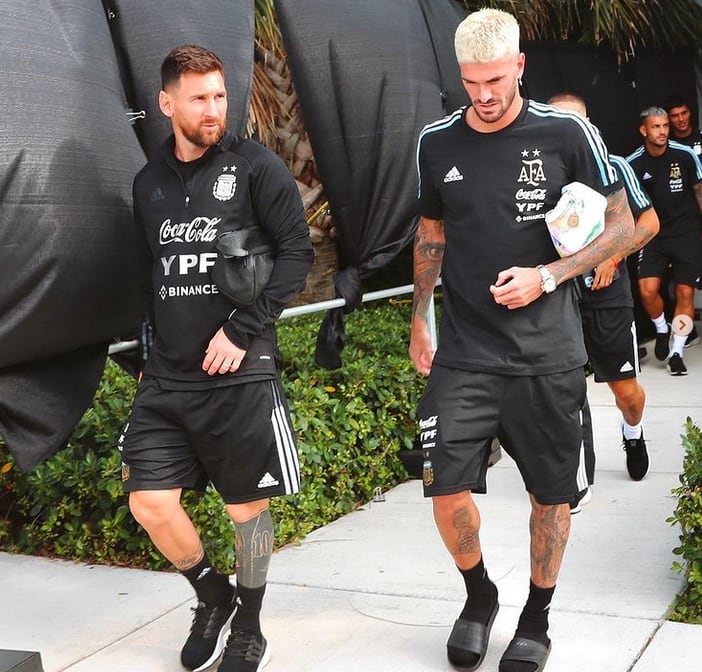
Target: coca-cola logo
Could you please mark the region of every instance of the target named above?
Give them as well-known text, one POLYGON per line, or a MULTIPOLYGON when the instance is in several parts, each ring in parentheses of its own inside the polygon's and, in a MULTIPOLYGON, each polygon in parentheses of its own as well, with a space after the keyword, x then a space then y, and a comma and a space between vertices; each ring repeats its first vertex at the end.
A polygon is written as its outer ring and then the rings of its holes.
POLYGON ((185 243, 200 242, 214 242, 217 232, 217 225, 221 222, 221 218, 196 217, 191 222, 172 223, 170 219, 166 219, 162 224, 159 231, 159 244, 164 245, 175 242, 185 243))
POLYGON ((545 199, 546 193, 546 189, 536 189, 528 190, 520 188, 515 195, 515 200, 528 201, 540 201, 545 199))

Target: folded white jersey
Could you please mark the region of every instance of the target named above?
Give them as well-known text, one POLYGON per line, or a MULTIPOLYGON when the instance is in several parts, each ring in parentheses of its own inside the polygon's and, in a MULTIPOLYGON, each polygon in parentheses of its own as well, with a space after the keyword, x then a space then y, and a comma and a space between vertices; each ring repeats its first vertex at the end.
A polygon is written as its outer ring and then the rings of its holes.
POLYGON ((545 214, 545 221, 555 248, 561 257, 569 256, 586 246, 604 231, 604 217, 607 201, 605 197, 588 186, 578 182, 573 182, 564 186, 561 191, 562 195, 554 208, 545 214))

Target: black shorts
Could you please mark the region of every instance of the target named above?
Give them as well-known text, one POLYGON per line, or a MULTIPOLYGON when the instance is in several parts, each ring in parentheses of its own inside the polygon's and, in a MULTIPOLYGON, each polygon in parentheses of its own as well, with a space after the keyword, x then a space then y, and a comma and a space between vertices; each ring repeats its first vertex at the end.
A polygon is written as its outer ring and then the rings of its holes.
POLYGON ((605 308, 601 309, 581 308, 583 331, 586 349, 596 382, 607 382, 635 378, 639 371, 638 348, 633 308, 605 308))
POLYGON ((478 493, 486 493, 486 473, 492 437, 497 436, 504 449, 515 461, 528 491, 542 504, 559 504, 571 501, 578 490, 576 480, 580 458, 582 439, 581 409, 585 403, 586 385, 583 369, 541 376, 508 376, 451 369, 434 364, 423 396, 419 404, 419 428, 423 459, 424 494, 428 497, 457 493, 468 490, 478 493))
POLYGON ((211 481, 226 503, 235 504, 298 492, 300 483, 298 457, 287 404, 278 380, 253 382, 197 391, 163 390, 156 378, 148 378, 138 386, 129 421, 119 441, 119 447, 122 454, 122 479, 125 492, 182 488, 202 490, 211 481))
POLYGON ((672 278, 675 284, 680 284, 696 286, 702 271, 702 244, 700 240, 699 232, 687 236, 683 236, 666 239, 655 238, 640 250, 638 261, 638 275, 639 279, 650 277, 666 278, 669 266, 672 266, 672 278))

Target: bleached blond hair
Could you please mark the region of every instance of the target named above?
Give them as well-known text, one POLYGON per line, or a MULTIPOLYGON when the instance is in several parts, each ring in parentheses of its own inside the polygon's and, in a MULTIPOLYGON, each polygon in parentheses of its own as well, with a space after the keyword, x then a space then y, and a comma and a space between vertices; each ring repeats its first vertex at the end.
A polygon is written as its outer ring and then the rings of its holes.
POLYGON ((485 8, 471 14, 459 24, 455 34, 454 46, 458 63, 487 63, 495 61, 507 56, 519 55, 519 40, 520 32, 519 25, 515 17, 508 13, 500 10, 485 8))

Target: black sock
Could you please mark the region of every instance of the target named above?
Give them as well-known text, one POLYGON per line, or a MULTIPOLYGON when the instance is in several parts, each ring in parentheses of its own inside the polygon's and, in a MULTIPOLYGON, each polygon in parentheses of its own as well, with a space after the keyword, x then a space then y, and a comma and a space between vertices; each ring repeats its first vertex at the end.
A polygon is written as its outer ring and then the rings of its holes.
POLYGON ((210 604, 222 605, 230 602, 234 594, 234 587, 231 585, 227 576, 220 574, 213 568, 206 552, 202 559, 195 566, 181 572, 188 580, 195 590, 198 600, 210 604))
POLYGON ((465 570, 459 569, 465 583, 468 596, 464 608, 459 617, 464 620, 487 623, 490 614, 497 601, 497 588, 489 578, 481 556, 477 565, 471 569, 465 570))
POLYGON ((260 623, 260 615, 266 584, 257 588, 250 588, 237 584, 238 606, 232 624, 232 629, 243 629, 255 632, 257 634, 261 634, 260 623))
MULTIPOLYGON (((548 618, 550 606, 555 587, 547 588, 540 588, 530 581, 530 589, 527 601, 519 619, 515 635, 536 641, 548 646, 550 642, 547 633, 549 625, 548 618)), ((499 664, 499 672, 532 672, 536 669, 536 665, 530 662, 506 661, 499 664)))
POLYGON ((516 634, 522 636, 538 641, 547 646, 549 642, 547 631, 549 626, 548 619, 551 601, 554 593, 555 587, 547 588, 541 588, 530 582, 529 596, 518 622, 516 634))

